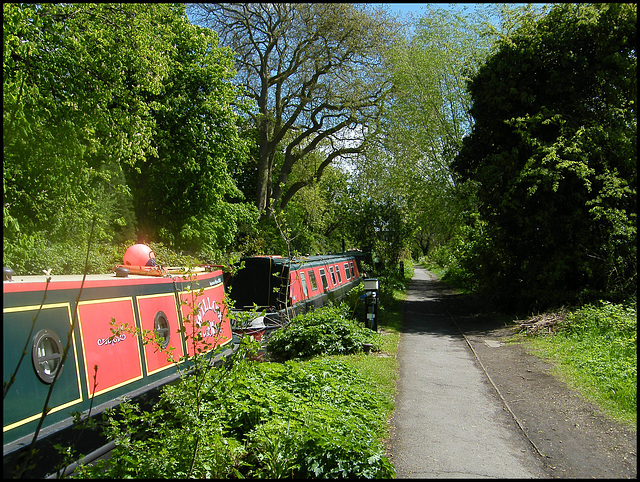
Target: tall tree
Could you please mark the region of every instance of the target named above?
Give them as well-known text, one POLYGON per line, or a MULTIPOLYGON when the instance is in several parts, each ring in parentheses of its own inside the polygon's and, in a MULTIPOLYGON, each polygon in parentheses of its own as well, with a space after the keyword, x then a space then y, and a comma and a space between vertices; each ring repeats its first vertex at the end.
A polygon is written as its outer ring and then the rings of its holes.
POLYGON ((228 49, 219 47, 217 35, 210 29, 192 25, 182 10, 182 15, 168 24, 172 35, 168 38, 174 48, 167 56, 168 69, 160 92, 147 96, 156 128, 153 137, 155 154, 137 162, 127 171, 134 193, 136 213, 140 227, 140 234, 148 239, 158 239, 194 252, 203 248, 216 251, 224 249, 233 243, 240 225, 250 223, 258 216, 250 204, 244 202, 232 176, 232 169, 242 167, 248 156, 248 143, 240 137, 238 109, 244 108, 239 89, 231 82, 236 73, 232 54, 228 49))
POLYGON ((360 185, 374 195, 391 191, 407 200, 410 216, 408 220, 413 226, 415 248, 425 254, 450 240, 465 221, 466 212, 476 209, 469 188, 456 182, 452 175, 451 163, 459 152, 464 137, 470 133, 473 121, 470 111, 472 100, 464 82, 478 70, 498 38, 514 28, 522 17, 539 15, 539 8, 503 8, 489 4, 475 7, 472 12, 427 5, 414 27, 412 35, 405 39, 400 38, 390 50, 387 60, 394 87, 385 111, 381 143, 370 150, 358 167, 360 185))
POLYGON ((97 231, 106 235, 113 221, 123 216, 122 209, 130 195, 122 176, 123 167, 145 158, 155 151, 151 141, 154 123, 143 94, 159 93, 168 66, 164 54, 173 47, 165 41, 167 30, 165 26, 176 13, 172 6, 164 5, 154 8, 143 5, 89 4, 3 4, 3 31, 4 48, 3 63, 3 178, 5 215, 14 220, 11 236, 42 231, 50 241, 72 239, 83 233, 82 226, 95 214, 98 219, 97 231))
POLYGON ((635 292, 637 283, 636 238, 637 140, 637 60, 636 47, 637 7, 633 4, 558 4, 541 20, 525 24, 499 43, 499 47, 469 84, 473 102, 474 127, 454 165, 459 178, 477 183, 481 215, 486 219, 491 248, 484 251, 476 273, 495 293, 541 305, 587 296, 622 296, 635 292))
POLYGON ((381 11, 354 4, 278 4, 249 3, 245 4, 196 4, 191 15, 218 32, 224 45, 231 47, 237 56, 238 78, 245 87, 247 95, 256 102, 257 110, 250 114, 258 136, 258 151, 256 157, 257 181, 255 202, 259 210, 269 210, 272 200, 276 209, 283 209, 299 189, 321 177, 325 168, 337 158, 358 154, 369 136, 375 134, 382 101, 391 87, 381 61, 381 54, 394 35, 394 23, 381 11), (314 151, 324 156, 307 178, 288 184, 289 175, 296 163, 305 162, 314 151))
POLYGON ((228 164, 237 168, 247 156, 246 144, 238 136, 237 120, 238 90, 232 86, 233 60, 228 49, 219 48, 214 32, 190 24, 182 4, 3 4, 3 123, 4 257, 25 268, 22 258, 38 256, 53 245, 66 255, 81 241, 85 243, 92 217, 96 219, 95 240, 118 242, 135 236, 136 211, 146 230, 176 242, 181 249, 207 247, 222 249, 231 243, 239 223, 252 221, 251 205, 241 203, 228 164))

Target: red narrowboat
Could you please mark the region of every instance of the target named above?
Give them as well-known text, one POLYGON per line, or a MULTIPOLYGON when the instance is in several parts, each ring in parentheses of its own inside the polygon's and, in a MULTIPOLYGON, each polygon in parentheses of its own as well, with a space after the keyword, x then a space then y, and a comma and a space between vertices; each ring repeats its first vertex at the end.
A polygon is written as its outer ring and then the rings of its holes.
POLYGON ((130 274, 124 265, 109 275, 65 276, 13 276, 3 281, 3 452, 4 456, 30 443, 48 397, 49 410, 39 435, 42 439, 73 424, 72 412, 86 412, 91 405, 91 415, 97 414, 127 398, 131 398, 178 378, 177 364, 169 360, 166 351, 158 350, 156 344, 145 344, 139 335, 125 331, 113 333, 112 319, 118 325, 127 324, 142 331, 154 332, 162 338, 162 348, 173 348, 172 354, 174 361, 197 352, 206 352, 214 364, 220 364, 237 349, 224 303, 223 272, 216 267, 200 267, 195 272, 178 274, 179 269, 154 270, 151 276, 130 274), (61 359, 67 344, 69 348, 66 360, 61 359))

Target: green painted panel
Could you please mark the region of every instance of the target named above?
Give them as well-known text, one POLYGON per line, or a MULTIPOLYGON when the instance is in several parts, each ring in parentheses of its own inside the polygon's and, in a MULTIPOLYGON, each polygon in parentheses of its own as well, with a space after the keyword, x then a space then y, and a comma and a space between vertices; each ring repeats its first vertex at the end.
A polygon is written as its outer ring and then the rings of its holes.
MULTIPOLYGON (((70 325, 69 304, 44 305, 37 319, 33 332, 29 335, 33 319, 39 310, 37 306, 18 308, 18 312, 8 307, 3 310, 3 380, 8 381, 18 365, 23 346, 26 342, 26 353, 16 373, 15 380, 4 399, 3 419, 4 439, 18 437, 33 430, 32 423, 27 423, 31 419, 36 418, 42 411, 50 385, 40 380, 34 367, 32 356, 33 339, 39 331, 45 329, 51 330, 57 334, 64 348, 66 344, 70 325), (9 431, 6 427, 13 427, 9 431)), ((81 396, 76 358, 75 346, 72 345, 61 373, 56 383, 49 402, 52 412, 66 413, 73 408, 61 408, 66 405, 75 405, 80 402, 81 396)))

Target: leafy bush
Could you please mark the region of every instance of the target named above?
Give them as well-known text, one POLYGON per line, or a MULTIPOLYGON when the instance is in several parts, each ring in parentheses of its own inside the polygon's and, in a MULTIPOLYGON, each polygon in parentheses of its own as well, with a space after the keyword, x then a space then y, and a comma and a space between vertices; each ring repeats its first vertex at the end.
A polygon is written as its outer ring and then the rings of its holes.
MULTIPOLYGON (((163 266, 193 266, 203 263, 198 257, 176 251, 166 246, 160 242, 152 242, 147 244, 153 249, 157 262, 163 266)), ((124 255, 124 252, 129 245, 134 244, 133 240, 132 242, 124 247, 122 252, 124 255)))
POLYGON ((567 321, 561 326, 566 333, 575 333, 596 332, 608 338, 621 338, 629 342, 631 346, 635 345, 637 340, 637 314, 635 306, 619 304, 614 304, 604 301, 599 305, 588 304, 567 315, 567 321))
POLYGON ((471 250, 477 254, 461 265, 478 280, 478 286, 502 304, 538 311, 584 300, 586 295, 615 302, 637 293, 637 61, 636 49, 637 7, 630 4, 556 4, 543 16, 523 23, 497 42, 493 50, 468 83, 474 127, 450 166, 460 186, 468 181, 475 191, 478 211, 486 223, 486 244, 471 250))
MULTIPOLYGON (((41 234, 21 236, 17 242, 5 242, 3 256, 3 265, 12 268, 17 275, 41 275, 43 269, 51 269, 51 275, 78 275, 84 273, 87 250, 87 242, 80 244, 71 242, 63 243, 50 242, 41 234)), ((126 249, 137 242, 132 239, 118 244, 102 243, 92 243, 89 255, 88 274, 100 274, 112 272, 114 266, 123 263, 123 257, 126 249)), ((147 244, 153 249, 158 263, 164 266, 194 266, 204 262, 198 257, 176 251, 159 242, 151 242, 147 244)), ((214 261, 209 258, 210 263, 214 261)))
MULTIPOLYGON (((85 262, 87 258, 87 243, 78 244, 73 242, 59 243, 50 242, 44 235, 38 233, 21 237, 15 242, 4 241, 3 265, 12 268, 17 275, 41 275, 43 270, 51 269, 51 275, 83 274, 85 267, 85 262)), ((88 260, 88 273, 93 274, 110 272, 115 264, 121 264, 125 248, 114 245, 102 243, 92 243, 88 260)))
POLYGON ((272 360, 302 359, 318 355, 349 354, 361 351, 363 343, 371 343, 375 345, 378 340, 375 333, 349 317, 349 309, 347 303, 342 303, 335 305, 328 305, 295 317, 287 326, 274 332, 270 338, 267 347, 267 351, 272 360))
POLYGON ((342 478, 385 478, 394 476, 393 467, 384 455, 384 446, 379 440, 383 435, 380 430, 385 424, 388 402, 375 388, 371 380, 365 378, 354 369, 339 361, 323 359, 304 362, 288 361, 283 364, 269 363, 252 365, 242 378, 237 380, 234 389, 223 394, 217 393, 210 401, 225 414, 229 429, 238 439, 245 438, 248 456, 245 461, 250 468, 245 472, 247 477, 342 478))
MULTIPOLYGON (((448 242, 430 251, 427 260, 428 264, 434 264, 444 272, 442 279, 452 286, 464 291, 471 291, 481 288, 478 283, 477 272, 496 271, 496 262, 493 253, 495 249, 490 244, 486 236, 486 223, 479 220, 477 214, 470 214, 468 224, 462 227, 459 233, 448 242)), ((484 290, 490 294, 492 289, 484 290)))
POLYGON ((627 407, 627 410, 635 412, 637 407, 637 313, 635 307, 604 302, 599 305, 587 305, 569 314, 564 325, 564 335, 573 342, 574 350, 582 351, 582 356, 576 358, 577 366, 589 376, 599 381, 608 399, 627 407))

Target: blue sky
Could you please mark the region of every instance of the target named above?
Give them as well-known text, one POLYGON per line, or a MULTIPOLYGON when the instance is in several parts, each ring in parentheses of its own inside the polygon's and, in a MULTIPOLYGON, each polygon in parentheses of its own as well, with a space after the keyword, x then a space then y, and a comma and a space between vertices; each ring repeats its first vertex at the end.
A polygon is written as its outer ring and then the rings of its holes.
MULTIPOLYGON (((380 3, 388 7, 391 11, 405 15, 412 14, 414 17, 419 18, 427 4, 426 2, 414 3, 394 3, 372 2, 370 3, 380 3)), ((438 3, 437 6, 443 8, 448 8, 457 10, 466 7, 471 9, 478 5, 478 3, 438 3)))

